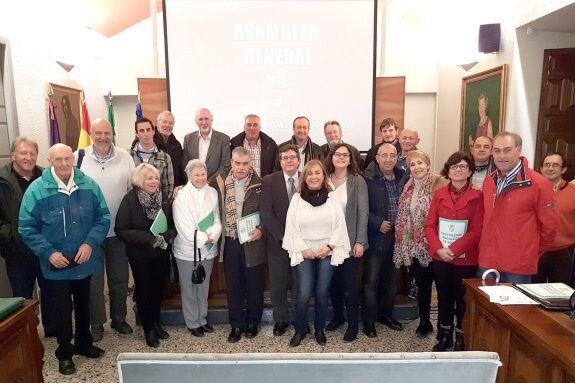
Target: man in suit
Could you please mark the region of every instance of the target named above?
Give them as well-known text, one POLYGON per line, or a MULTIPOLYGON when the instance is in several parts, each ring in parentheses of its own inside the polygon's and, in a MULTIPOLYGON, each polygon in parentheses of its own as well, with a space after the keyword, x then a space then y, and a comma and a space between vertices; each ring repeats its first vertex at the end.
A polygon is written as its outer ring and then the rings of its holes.
MULTIPOLYGON (((338 121, 331 120, 324 123, 324 134, 326 138, 327 143, 321 146, 320 148, 323 158, 328 158, 331 148, 337 144, 342 142, 342 129, 338 121)), ((352 156, 354 157, 357 164, 360 170, 363 171, 364 169, 364 161, 359 152, 354 146, 348 144, 350 147, 352 156)))
POLYGON ((287 298, 288 282, 290 267, 290 259, 288 253, 282 248, 282 244, 285 228, 286 216, 290 201, 297 188, 299 177, 298 171, 300 160, 298 148, 292 144, 284 144, 279 147, 279 157, 281 170, 264 177, 262 181, 261 213, 263 224, 269 234, 266 240, 266 244, 270 283, 270 294, 272 302, 275 323, 273 331, 274 335, 279 336, 284 334, 289 325, 290 316, 287 298))
POLYGON ((208 180, 214 179, 217 174, 226 174, 230 169, 231 154, 230 147, 230 138, 226 134, 212 130, 213 115, 207 108, 201 108, 196 111, 195 120, 199 130, 188 134, 184 137, 182 163, 183 169, 191 159, 199 159, 206 164, 208 173, 208 180))
POLYGON ((260 119, 256 114, 251 114, 245 117, 244 124, 244 131, 231 139, 231 149, 242 146, 250 151, 251 165, 254 171, 261 177, 268 175, 276 170, 277 156, 277 145, 273 139, 261 131, 260 119))
POLYGON ((313 143, 309 137, 310 123, 308 118, 304 116, 299 116, 294 119, 293 124, 293 130, 294 134, 290 140, 283 143, 282 145, 290 143, 297 145, 300 156, 300 160, 299 171, 302 171, 306 163, 313 159, 323 160, 323 158, 319 145, 313 143))

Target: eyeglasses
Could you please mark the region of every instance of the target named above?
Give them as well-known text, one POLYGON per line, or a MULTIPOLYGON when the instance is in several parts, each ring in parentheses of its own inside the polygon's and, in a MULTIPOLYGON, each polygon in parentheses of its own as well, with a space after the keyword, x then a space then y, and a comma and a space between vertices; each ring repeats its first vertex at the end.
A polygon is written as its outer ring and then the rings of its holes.
POLYGON ((469 165, 467 164, 454 164, 456 165, 452 165, 448 168, 451 170, 455 170, 454 171, 459 169, 462 170, 467 170, 469 169, 469 165))
POLYGON ((291 155, 293 156, 285 156, 281 157, 281 160, 285 161, 289 161, 296 160, 298 157, 295 155, 291 155))
POLYGON ((562 165, 558 163, 545 163, 544 162, 543 167, 548 168, 552 168, 557 169, 561 167, 562 167, 562 165))
POLYGON ((350 157, 350 153, 343 153, 335 152, 333 156, 337 158, 348 158, 350 157))

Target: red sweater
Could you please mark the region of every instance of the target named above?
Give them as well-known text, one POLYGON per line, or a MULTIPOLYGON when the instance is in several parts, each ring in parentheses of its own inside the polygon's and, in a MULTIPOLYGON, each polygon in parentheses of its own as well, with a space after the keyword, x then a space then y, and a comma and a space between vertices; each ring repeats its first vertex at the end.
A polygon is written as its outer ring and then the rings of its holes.
POLYGON ((501 272, 523 275, 536 275, 539 257, 552 245, 559 223, 559 215, 555 206, 555 197, 550 182, 541 175, 528 168, 527 161, 522 157, 523 166, 513 182, 511 182, 495 200, 496 188, 495 180, 497 171, 486 177, 483 187, 485 213, 482 234, 479 247, 479 266, 483 268, 494 268, 501 272))
POLYGON ((434 261, 442 261, 436 251, 444 247, 441 242, 438 235, 439 222, 439 218, 454 220, 468 220, 467 232, 461 237, 448 246, 450 250, 454 253, 455 257, 450 263, 457 265, 478 265, 478 245, 481 235, 484 211, 483 202, 483 197, 481 191, 476 190, 469 188, 461 195, 454 205, 449 189, 450 184, 437 190, 434 195, 424 230, 425 235, 427 239, 429 248, 429 253, 432 257, 434 261), (462 254, 466 254, 464 258, 459 258, 462 254))
POLYGON ((559 213, 560 219, 560 225, 554 242, 548 251, 563 249, 575 244, 575 185, 567 183, 565 180, 562 180, 558 190, 555 194, 556 200, 556 208, 559 213))

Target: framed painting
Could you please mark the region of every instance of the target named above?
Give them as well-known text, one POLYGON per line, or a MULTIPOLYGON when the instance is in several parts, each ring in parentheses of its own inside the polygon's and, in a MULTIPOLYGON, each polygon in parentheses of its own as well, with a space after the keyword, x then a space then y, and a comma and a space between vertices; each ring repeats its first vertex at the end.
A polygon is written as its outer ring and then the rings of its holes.
POLYGON ((462 85, 461 121, 460 134, 460 150, 469 152, 476 138, 482 136, 488 136, 492 138, 500 132, 504 131, 506 96, 507 72, 507 65, 503 65, 498 67, 469 76, 462 78, 462 85))
POLYGON ((50 86, 54 93, 52 97, 57 106, 55 111, 58 122, 60 138, 61 143, 63 143, 71 147, 74 152, 77 149, 80 135, 81 121, 81 90, 50 83, 50 86))

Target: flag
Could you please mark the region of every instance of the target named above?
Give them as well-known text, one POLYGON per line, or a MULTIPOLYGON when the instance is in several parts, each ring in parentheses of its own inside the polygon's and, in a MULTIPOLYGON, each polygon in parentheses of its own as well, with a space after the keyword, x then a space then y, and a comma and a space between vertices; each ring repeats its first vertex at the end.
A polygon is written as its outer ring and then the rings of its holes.
POLYGON ((84 101, 82 101, 81 116, 81 123, 80 136, 78 144, 78 149, 82 149, 92 144, 92 141, 90 135, 90 120, 87 107, 87 103, 84 101))
POLYGON ((136 113, 137 119, 139 119, 143 117, 142 109, 140 101, 140 96, 138 92, 138 102, 136 106, 136 113))
POLYGON ((50 144, 51 146, 55 144, 60 142, 59 128, 56 114, 56 110, 57 106, 55 101, 50 98, 49 101, 49 106, 50 128, 50 144))
POLYGON ((115 143, 115 138, 116 134, 115 129, 115 124, 114 111, 112 101, 113 96, 111 95, 111 91, 109 91, 107 99, 108 99, 108 121, 110 124, 112 128, 113 140, 114 145, 115 143))

